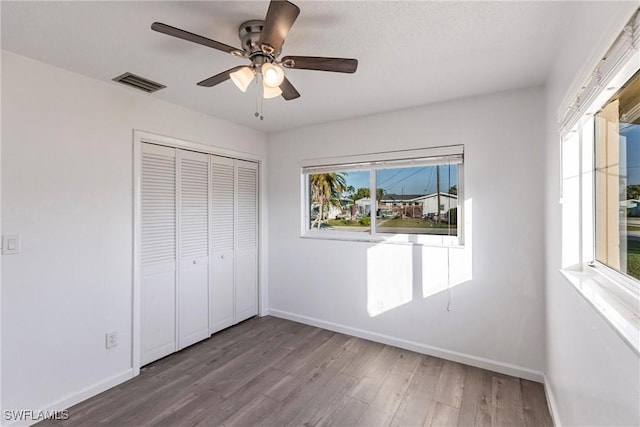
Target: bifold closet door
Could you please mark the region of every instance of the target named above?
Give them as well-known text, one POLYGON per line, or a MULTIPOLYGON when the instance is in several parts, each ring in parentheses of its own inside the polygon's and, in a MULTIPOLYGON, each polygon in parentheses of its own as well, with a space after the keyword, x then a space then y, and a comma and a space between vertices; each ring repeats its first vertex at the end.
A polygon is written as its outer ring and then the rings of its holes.
POLYGON ((144 365, 204 339, 211 334, 258 314, 258 167, 256 163, 151 144, 142 143, 141 186, 141 363, 144 365))
POLYGON ((258 164, 251 162, 235 160, 236 201, 235 218, 236 238, 235 261, 235 324, 257 314, 258 285, 258 164))
POLYGON ((212 216, 211 220, 212 236, 212 276, 210 298, 210 328, 211 334, 234 324, 234 269, 235 227, 234 221, 235 193, 235 186, 234 159, 217 156, 211 156, 211 184, 212 188, 211 207, 212 216))
POLYGON ((209 337, 209 155, 183 150, 177 150, 179 175, 178 198, 179 202, 178 219, 179 264, 177 293, 178 299, 177 309, 178 313, 178 344, 179 350, 209 337))
POLYGON ((140 250, 141 262, 140 268, 141 278, 141 364, 144 365, 176 351, 176 253, 176 149, 148 144, 142 144, 141 187, 141 246, 140 250))

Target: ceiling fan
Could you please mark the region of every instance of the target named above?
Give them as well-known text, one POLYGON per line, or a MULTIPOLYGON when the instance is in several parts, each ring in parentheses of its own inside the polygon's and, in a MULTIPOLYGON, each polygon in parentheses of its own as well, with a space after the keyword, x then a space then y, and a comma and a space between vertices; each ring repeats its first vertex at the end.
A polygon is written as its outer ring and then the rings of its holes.
POLYGON ((358 65, 357 59, 304 56, 288 56, 278 59, 285 39, 300 12, 299 8, 291 2, 283 0, 271 0, 265 20, 252 20, 242 23, 239 28, 242 50, 214 40, 155 21, 151 26, 152 30, 216 49, 234 56, 249 59, 252 63, 247 66, 237 66, 199 82, 198 86, 211 87, 231 79, 240 90, 245 92, 255 77, 262 88, 263 98, 273 98, 281 95, 286 101, 298 98, 300 94, 286 77, 283 68, 313 70, 346 73, 354 73, 358 65))

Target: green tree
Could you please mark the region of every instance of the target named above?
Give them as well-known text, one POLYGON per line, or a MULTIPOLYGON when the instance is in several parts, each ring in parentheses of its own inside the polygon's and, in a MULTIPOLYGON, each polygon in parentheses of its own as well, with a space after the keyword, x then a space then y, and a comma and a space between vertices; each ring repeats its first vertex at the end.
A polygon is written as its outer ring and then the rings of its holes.
POLYGON ((626 190, 627 194, 627 200, 636 200, 640 199, 640 185, 635 184, 633 185, 628 185, 626 190))
POLYGON ((368 198, 370 194, 369 188, 359 188, 352 194, 351 198, 354 202, 359 199, 368 198))
POLYGON ((337 173, 324 173, 320 174, 313 174, 309 176, 310 186, 311 201, 319 206, 318 214, 311 226, 316 224, 319 229, 325 209, 332 205, 336 206, 340 206, 340 196, 347 188, 345 174, 337 173))
POLYGON ((449 188, 448 193, 453 195, 457 195, 457 185, 454 185, 449 188))
MULTIPOLYGON (((356 192, 351 196, 351 198, 354 202, 357 200, 370 197, 370 190, 371 189, 362 187, 363 188, 358 188, 356 192)), ((378 201, 379 201, 386 192, 383 188, 377 188, 376 191, 376 197, 378 201)))

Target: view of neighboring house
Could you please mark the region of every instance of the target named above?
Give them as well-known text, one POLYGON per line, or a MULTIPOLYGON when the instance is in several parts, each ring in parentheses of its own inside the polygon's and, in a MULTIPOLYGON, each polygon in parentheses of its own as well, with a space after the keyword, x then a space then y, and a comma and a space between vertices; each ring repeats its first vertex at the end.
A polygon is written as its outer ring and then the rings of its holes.
POLYGON ((386 212, 391 211, 394 216, 402 216, 411 218, 432 217, 447 214, 449 210, 457 206, 457 195, 442 192, 425 195, 408 195, 386 194, 381 199, 378 204, 379 209, 386 212), (438 206, 438 198, 439 200, 439 209, 438 206))
POLYGON ((620 204, 621 208, 626 208, 628 211, 627 217, 640 217, 640 200, 629 199, 631 200, 621 201, 620 204))
POLYGON ((364 198, 356 200, 355 204, 357 209, 356 210, 357 214, 361 215, 362 216, 367 216, 370 214, 371 210, 371 199, 367 197, 368 198, 364 198))
MULTIPOLYGON (((439 195, 435 193, 426 195, 414 194, 409 195, 385 194, 377 203, 376 216, 381 217, 426 218, 431 219, 437 215, 446 216, 450 210, 457 206, 457 195, 441 192, 439 195)), ((324 220, 370 216, 371 208, 371 199, 367 197, 353 201, 347 198, 340 198, 340 206, 333 204, 324 207, 324 220)), ((311 203, 313 219, 318 213, 319 207, 317 203, 311 203)))
MULTIPOLYGON (((330 219, 336 219, 350 217, 356 214, 356 209, 352 208, 354 205, 352 200, 347 198, 340 198, 339 201, 339 205, 335 204, 324 205, 324 211, 323 220, 330 219)), ((319 211, 319 205, 314 202, 311 205, 312 219, 315 219, 319 211)))

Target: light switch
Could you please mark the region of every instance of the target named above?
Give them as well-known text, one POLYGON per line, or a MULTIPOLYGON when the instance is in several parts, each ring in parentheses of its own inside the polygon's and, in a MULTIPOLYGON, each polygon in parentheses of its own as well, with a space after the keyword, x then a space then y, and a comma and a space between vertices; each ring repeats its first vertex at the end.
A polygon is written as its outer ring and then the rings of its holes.
POLYGON ((2 255, 19 254, 20 252, 20 235, 14 235, 6 235, 2 236, 2 255))

